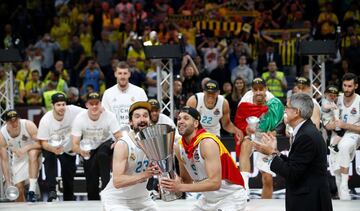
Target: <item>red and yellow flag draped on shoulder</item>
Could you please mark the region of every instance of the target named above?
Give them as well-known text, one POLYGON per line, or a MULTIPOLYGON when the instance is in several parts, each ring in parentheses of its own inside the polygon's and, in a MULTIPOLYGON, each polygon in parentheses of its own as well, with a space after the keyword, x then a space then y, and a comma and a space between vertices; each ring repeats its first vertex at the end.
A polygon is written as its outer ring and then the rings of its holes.
POLYGON ((204 139, 210 138, 214 140, 219 146, 220 152, 220 157, 222 169, 222 179, 224 179, 230 181, 231 183, 239 185, 244 186, 244 182, 242 177, 235 162, 226 148, 216 135, 214 135, 205 131, 204 129, 199 129, 201 130, 198 130, 195 137, 191 140, 189 144, 187 144, 185 140, 181 139, 179 143, 181 145, 182 145, 186 153, 188 158, 190 159, 193 157, 193 153, 196 148, 200 142, 204 139))

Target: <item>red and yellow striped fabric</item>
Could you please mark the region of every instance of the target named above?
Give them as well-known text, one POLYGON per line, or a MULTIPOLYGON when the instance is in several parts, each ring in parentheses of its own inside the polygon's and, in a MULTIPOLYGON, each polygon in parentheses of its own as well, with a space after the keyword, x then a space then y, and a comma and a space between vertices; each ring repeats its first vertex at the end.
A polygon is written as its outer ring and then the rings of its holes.
MULTIPOLYGON (((219 139, 218 137, 213 134, 209 133, 205 131, 201 131, 201 132, 197 134, 195 141, 193 144, 192 151, 196 148, 196 147, 203 139, 210 138, 214 140, 219 146, 220 152, 220 157, 222 168, 222 179, 224 179, 230 181, 231 183, 239 185, 244 186, 244 182, 243 179, 235 162, 226 148, 223 144, 219 139)), ((179 143, 180 145, 184 146, 182 138, 179 143)), ((188 154, 193 152, 186 152, 188 154)))

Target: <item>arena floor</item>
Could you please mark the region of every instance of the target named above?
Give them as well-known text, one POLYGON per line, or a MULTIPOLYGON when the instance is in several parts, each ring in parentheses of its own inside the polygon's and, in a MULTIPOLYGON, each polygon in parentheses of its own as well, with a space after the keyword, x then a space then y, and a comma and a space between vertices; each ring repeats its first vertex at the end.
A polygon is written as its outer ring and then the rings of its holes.
MULTIPOLYGON (((64 202, 53 202, 49 203, 45 202, 31 203, 0 203, 0 210, 13 211, 21 211, 19 210, 34 211, 44 210, 51 211, 78 211, 82 210, 91 211, 98 211, 102 210, 100 201, 82 201, 64 202)), ((248 204, 246 210, 249 211, 281 211, 285 210, 285 203, 283 199, 252 199, 248 204)), ((179 200, 171 202, 164 202, 158 199, 156 202, 159 206, 161 211, 180 211, 189 210, 195 199, 189 199, 187 200, 179 200)), ((360 200, 345 201, 333 200, 334 211, 358 211, 360 206, 360 200)))

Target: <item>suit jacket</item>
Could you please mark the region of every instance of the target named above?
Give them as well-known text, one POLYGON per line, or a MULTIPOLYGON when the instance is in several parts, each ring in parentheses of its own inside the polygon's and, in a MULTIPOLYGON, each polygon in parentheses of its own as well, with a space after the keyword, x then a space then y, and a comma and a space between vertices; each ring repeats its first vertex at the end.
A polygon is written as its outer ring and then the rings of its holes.
POLYGON ((297 133, 295 137, 288 156, 281 155, 274 158, 271 164, 270 169, 277 174, 285 178, 286 182, 286 211, 332 211, 332 205, 327 173, 327 151, 324 139, 311 120, 306 120, 297 133))
MULTIPOLYGON (((268 61, 267 54, 265 53, 258 57, 258 66, 257 68, 258 72, 258 76, 261 77, 261 74, 267 71, 267 66, 269 62, 268 61)), ((274 52, 273 55, 273 61, 275 61, 277 65, 277 66, 280 70, 282 66, 281 58, 279 54, 274 52)))

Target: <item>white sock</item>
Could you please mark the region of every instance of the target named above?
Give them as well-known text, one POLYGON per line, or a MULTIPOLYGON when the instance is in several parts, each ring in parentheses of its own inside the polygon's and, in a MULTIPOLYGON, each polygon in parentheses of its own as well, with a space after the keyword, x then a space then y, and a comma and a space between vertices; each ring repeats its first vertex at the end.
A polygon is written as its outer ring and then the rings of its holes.
POLYGON ((29 179, 29 191, 31 191, 35 192, 36 189, 37 179, 29 179))
POLYGON ((350 175, 346 174, 341 173, 341 184, 339 185, 343 186, 348 187, 348 180, 349 176, 350 175))
POLYGON ((249 196, 249 179, 250 173, 248 172, 240 172, 242 176, 244 181, 244 185, 247 193, 249 196))

